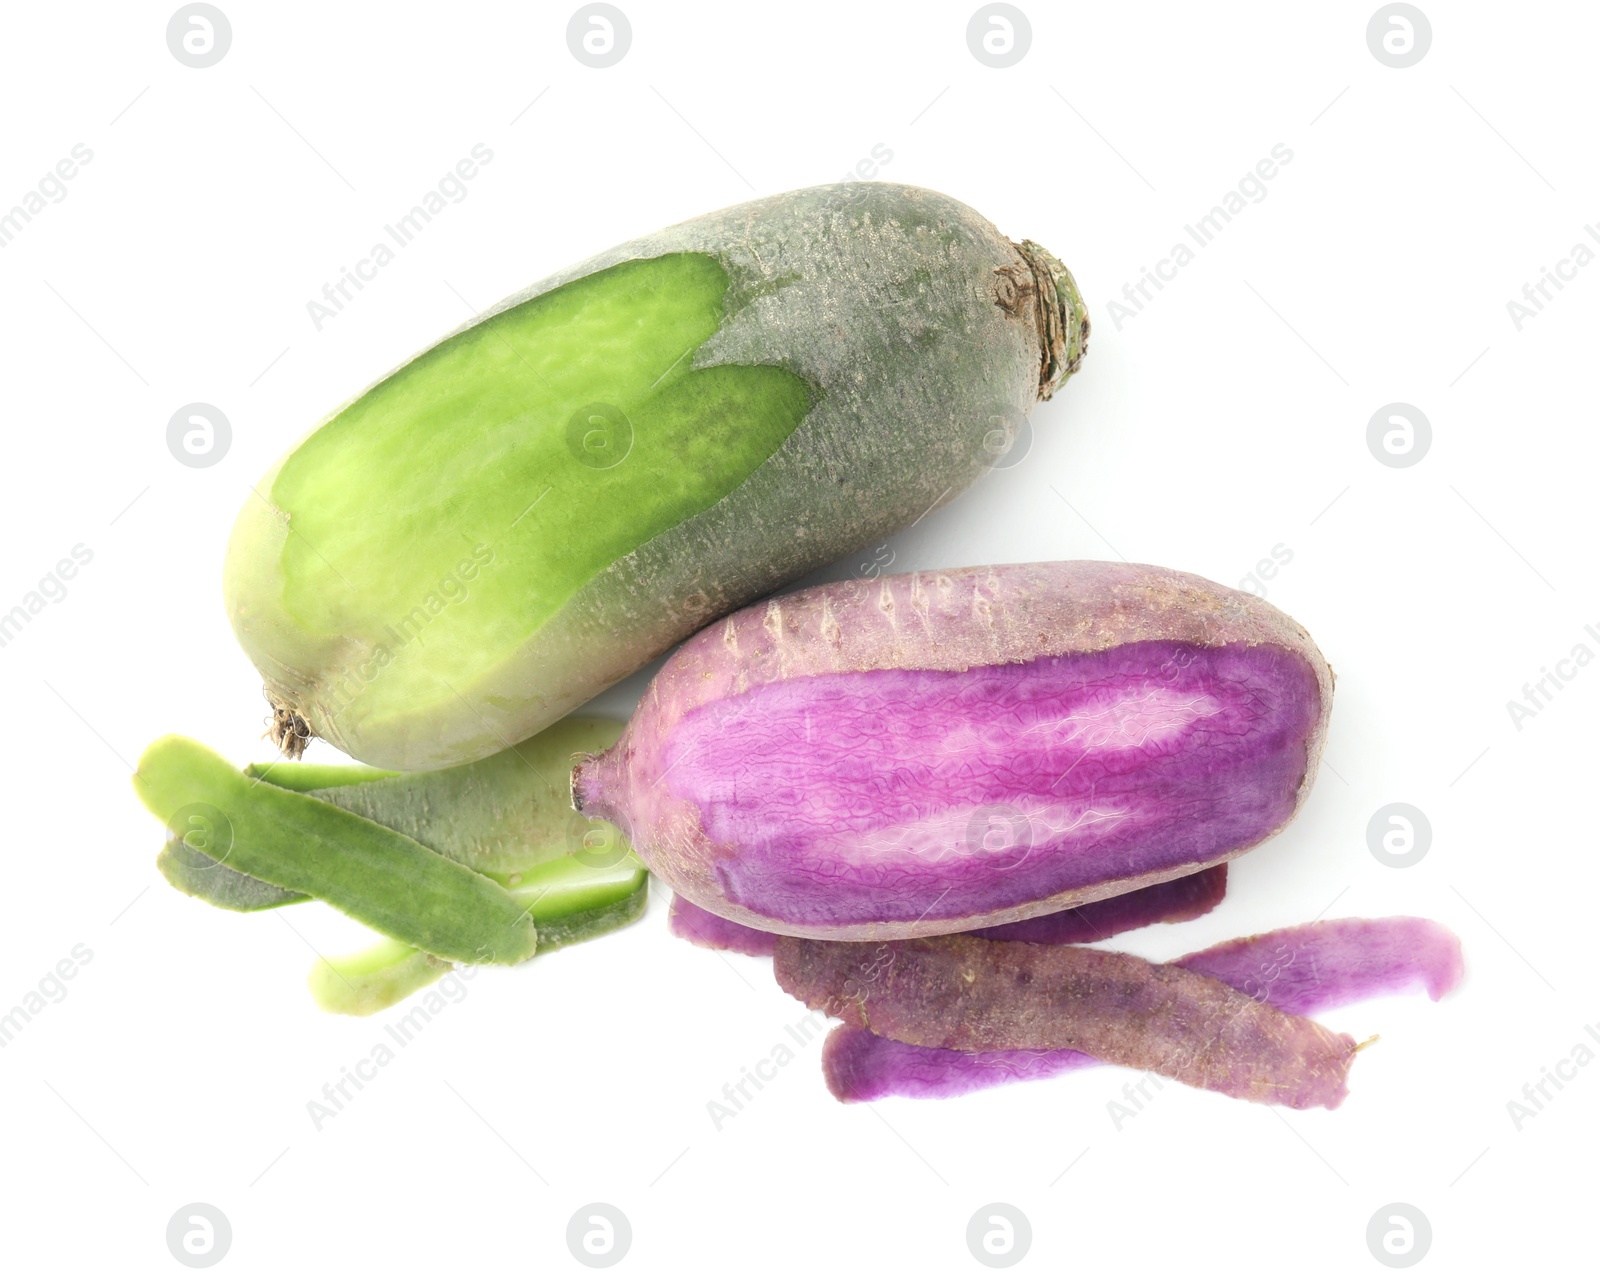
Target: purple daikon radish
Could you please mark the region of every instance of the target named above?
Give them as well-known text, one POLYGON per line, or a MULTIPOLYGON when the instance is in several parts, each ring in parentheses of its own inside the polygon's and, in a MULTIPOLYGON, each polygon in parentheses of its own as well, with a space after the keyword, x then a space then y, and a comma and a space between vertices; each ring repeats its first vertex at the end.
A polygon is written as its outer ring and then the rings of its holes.
POLYGON ((956 932, 1026 920, 1189 875, 1229 860, 1277 833, 1295 815, 1316 774, 1331 704, 1332 674, 1305 630, 1265 601, 1184 573, 1127 563, 1067 562, 956 569, 826 585, 765 601, 712 625, 683 645, 656 675, 619 743, 574 769, 574 806, 622 825, 650 869, 696 906, 746 926, 800 937, 868 941, 956 932))
MULTIPOLYGON (((999 940, 1022 940, 1047 944, 1093 942, 1155 923, 1172 923, 1190 920, 1213 910, 1226 892, 1227 864, 1079 907, 1010 924, 976 930, 973 934, 999 940)), ((700 946, 757 955, 771 955, 777 934, 747 927, 699 908, 681 896, 673 896, 668 925, 673 934, 700 946)))
MULTIPOLYGON (((1323 921, 1223 943, 1178 960, 1180 967, 1207 974, 1283 1010, 1305 1015, 1381 996, 1424 989, 1434 1002, 1458 985, 1463 971, 1459 939, 1442 926, 1427 919, 1396 917, 1323 921)), ((843 1102, 868 1101, 890 1096, 945 1098, 1015 1081, 1037 1079, 1101 1063, 1082 1051, 1037 1049, 970 1052, 917 1046, 885 1038, 861 1028, 843 1024, 830 1033, 823 1051, 824 1074, 830 1091, 843 1102)))
POLYGON ((1345 1096, 1348 1068, 1358 1048, 1355 1039, 1274 1007, 1201 973, 1120 953, 1082 947, 995 941, 960 933, 892 942, 838 942, 779 937, 773 967, 780 987, 809 1006, 898 1041, 962 1051, 1069 1049, 1243 1099, 1298 1108, 1339 1106, 1345 1096))

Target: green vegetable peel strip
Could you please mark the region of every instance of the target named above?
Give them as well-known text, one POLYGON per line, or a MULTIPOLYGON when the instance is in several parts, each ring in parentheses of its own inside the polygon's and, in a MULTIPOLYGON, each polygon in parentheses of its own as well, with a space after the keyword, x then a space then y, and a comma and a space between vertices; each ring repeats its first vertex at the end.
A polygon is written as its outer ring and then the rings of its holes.
POLYGON ((151 744, 142 757, 133 782, 139 798, 187 847, 277 888, 314 895, 387 936, 454 962, 515 964, 533 956, 538 936, 524 904, 498 883, 432 851, 410 837, 315 798, 252 779, 193 740, 170 735, 151 744))
MULTIPOLYGON (((503 753, 460 768, 424 774, 398 774, 361 765, 327 765, 280 762, 245 767, 245 778, 313 796, 405 833, 441 855, 474 867, 504 888, 532 918, 540 953, 608 933, 636 920, 646 908, 648 874, 631 850, 617 863, 598 867, 568 851, 577 830, 601 829, 609 841, 617 839, 616 828, 579 818, 547 797, 553 778, 565 778, 573 749, 606 746, 621 730, 611 721, 571 718, 503 753)), ((442 978, 451 962, 386 936, 377 944, 349 954, 320 958, 307 978, 313 997, 325 1011, 362 1016, 381 1011, 442 978)), ((205 833, 201 827, 183 826, 184 839, 170 833, 156 864, 175 889, 219 907, 242 912, 271 909, 312 899, 307 893, 279 887, 212 859, 194 845, 205 833)))
POLYGON ((182 837, 171 833, 155 863, 170 885, 178 891, 223 909, 239 912, 250 912, 273 909, 311 899, 304 893, 277 887, 219 863, 192 845, 197 830, 191 826, 182 837))
MULTIPOLYGON (((582 837, 585 845, 575 878, 595 881, 594 858, 612 856, 608 849, 627 851, 618 831, 606 822, 583 818, 571 810, 567 792, 573 753, 599 751, 615 742, 623 726, 603 718, 569 717, 539 734, 493 756, 456 768, 424 773, 398 774, 361 765, 329 765, 279 762, 246 767, 245 776, 313 796, 408 836, 435 852, 497 879, 556 861, 573 861, 568 849, 582 837), (604 847, 589 846, 597 834, 604 847)), ((244 911, 273 908, 305 899, 303 895, 275 887, 212 860, 173 835, 156 864, 176 889, 225 909, 244 911)), ((642 880, 643 864, 633 860, 642 880)))
POLYGON ((373 1014, 436 982, 452 968, 449 962, 399 941, 385 938, 380 942, 357 953, 333 958, 319 958, 307 980, 314 1000, 325 1010, 347 1015, 365 1016, 373 1014))
MULTIPOLYGON (((647 874, 631 855, 628 860, 587 886, 552 886, 547 882, 508 890, 525 905, 538 931, 538 954, 625 927, 642 914, 648 901, 647 874)), ((350 955, 319 958, 307 979, 314 999, 326 1011, 349 1015, 368 1015, 384 1009, 438 980, 450 970, 450 962, 386 937, 377 944, 350 955)), ((589 874, 600 873, 574 864, 564 867, 569 875, 579 869, 589 874)))
POLYGON ((399 772, 357 764, 324 764, 295 761, 273 761, 264 764, 252 763, 242 771, 252 780, 267 780, 278 787, 303 793, 312 793, 322 789, 359 784, 402 776, 399 772))

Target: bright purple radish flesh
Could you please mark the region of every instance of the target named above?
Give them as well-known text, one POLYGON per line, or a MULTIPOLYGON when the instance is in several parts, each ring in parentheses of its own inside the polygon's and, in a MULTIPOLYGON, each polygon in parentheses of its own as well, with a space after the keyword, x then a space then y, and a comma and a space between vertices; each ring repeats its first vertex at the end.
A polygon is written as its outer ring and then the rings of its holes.
MULTIPOLYGON (((1177 960, 1179 966, 1209 975, 1259 1000, 1289 1012, 1307 1014, 1377 997, 1423 989, 1435 1001, 1456 987, 1463 973, 1459 939, 1439 924, 1418 917, 1325 920, 1228 942, 1177 960)), ((823 1053, 824 1074, 831 1093, 844 1102, 869 1101, 886 1097, 945 1098, 1016 1081, 1038 1079, 1102 1063, 1081 1051, 1065 1049, 1022 1049, 976 1052, 918 1046, 882 1037, 858 1026, 842 1025, 829 1034, 823 1053)))
POLYGON ((1025 920, 1184 876, 1228 860, 1276 833, 1292 818, 1315 776, 1331 702, 1332 674, 1304 630, 1264 601, 1177 571, 1116 563, 1070 562, 954 570, 825 585, 746 609, 696 635, 663 666, 618 745, 574 770, 574 801, 585 813, 622 823, 649 868, 698 907, 753 928, 821 939, 865 940, 949 933, 1025 920))

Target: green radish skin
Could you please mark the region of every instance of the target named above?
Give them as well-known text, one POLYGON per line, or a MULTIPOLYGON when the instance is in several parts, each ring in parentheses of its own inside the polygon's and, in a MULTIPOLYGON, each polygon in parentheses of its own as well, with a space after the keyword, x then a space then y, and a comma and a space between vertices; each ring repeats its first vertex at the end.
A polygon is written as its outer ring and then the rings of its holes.
POLYGON ((244 774, 253 780, 265 780, 284 789, 305 793, 398 777, 401 773, 357 764, 327 764, 281 761, 245 765, 244 774))
MULTIPOLYGON (((520 885, 501 880, 513 897, 525 904, 538 933, 537 953, 541 955, 612 932, 635 921, 643 914, 648 902, 648 876, 632 854, 622 864, 602 873, 567 861, 528 875, 520 885), (585 880, 584 874, 601 876, 585 880)), ((381 1011, 431 984, 451 970, 451 962, 386 936, 375 944, 348 955, 319 958, 307 979, 316 1004, 329 1013, 363 1016, 381 1011)))
POLYGON ((582 817, 571 809, 569 789, 573 755, 606 749, 622 734, 622 723, 593 717, 569 717, 512 747, 468 765, 437 772, 398 774, 380 780, 336 785, 313 792, 328 802, 398 830, 479 872, 507 874, 525 871, 563 857, 590 839, 590 858, 604 852, 597 840, 620 843, 620 837, 611 824, 582 817))
POLYGON ((306 893, 268 883, 214 860, 194 846, 194 831, 192 827, 181 836, 170 831, 156 862, 158 870, 173 889, 218 908, 243 913, 274 909, 311 899, 306 893))
MULTIPOLYGON (((603 750, 617 740, 624 726, 605 718, 573 716, 506 750, 470 765, 424 774, 402 774, 356 765, 324 765, 287 762, 247 766, 244 776, 315 797, 414 838, 430 849, 479 872, 508 876, 583 853, 579 878, 595 881, 599 873, 588 864, 627 852, 627 846, 612 824, 582 817, 571 809, 567 792, 573 755, 603 750)), ((156 863, 166 879, 178 890, 222 908, 245 912, 304 901, 306 895, 277 887, 219 864, 181 839, 170 835, 156 863)))
POLYGON ((376 1014, 437 981, 452 969, 450 962, 388 937, 352 955, 318 959, 306 981, 316 1004, 324 1010, 338 1015, 365 1016, 376 1014))
MULTIPOLYGON (((451 962, 387 937, 355 954, 318 959, 307 979, 316 1004, 329 1013, 362 1016, 375 1014, 434 983, 451 970, 451 962)), ((609 883, 574 880, 580 886, 565 888, 534 880, 508 890, 526 902, 538 932, 538 955, 600 936, 630 924, 642 915, 648 902, 647 876, 640 866, 635 873, 631 868, 613 871, 609 883), (608 889, 612 899, 603 899, 608 889)))
MULTIPOLYGON (((539 929, 539 951, 571 943, 611 929, 614 919, 625 913, 629 919, 641 912, 648 873, 637 856, 628 850, 614 865, 594 865, 571 856, 562 856, 531 870, 506 873, 478 871, 524 903, 539 929), (637 911, 627 908, 637 896, 641 905, 637 911)), ((164 875, 177 890, 219 908, 242 912, 254 912, 312 900, 312 895, 275 886, 223 864, 191 846, 193 835, 182 840, 170 835, 157 862, 164 875)), ((612 853, 622 845, 612 832, 612 853)), ((327 792, 310 792, 320 798, 327 792)))
MULTIPOLYGON (((593 888, 564 897, 559 893, 542 895, 530 904, 529 911, 538 926, 539 954, 586 941, 628 925, 644 914, 648 904, 648 875, 636 857, 630 856, 628 872, 614 889, 614 900, 599 900, 593 888)), ((513 895, 524 895, 520 889, 513 889, 513 895)))
MULTIPOLYGON (((310 899, 306 894, 269 884, 216 861, 191 844, 189 834, 182 837, 170 832, 155 864, 173 889, 219 908, 240 912, 272 909, 310 899)), ((252 783, 264 781, 288 790, 311 794, 338 787, 393 778, 401 774, 360 765, 331 765, 281 761, 246 765, 243 773, 252 783)))
MULTIPOLYGON (((247 766, 243 775, 251 785, 268 784, 314 797, 418 840, 423 846, 470 867, 501 887, 526 912, 537 934, 536 953, 543 954, 617 930, 642 916, 648 901, 648 874, 612 825, 583 818, 553 796, 555 780, 565 781, 573 752, 611 744, 623 726, 602 718, 570 717, 514 748, 468 766, 426 774, 396 774, 359 765, 321 765, 284 762, 247 766)), ((307 981, 314 1000, 327 1012, 362 1016, 378 1012, 437 981, 452 967, 451 961, 387 936, 374 945, 350 954, 319 958, 307 981)), ((310 894, 270 884, 211 858, 192 844, 202 841, 188 824, 182 839, 170 832, 157 864, 174 888, 219 907, 248 913, 311 900, 310 894)))
POLYGON ((225 566, 224 595, 239 640, 262 674, 280 744, 292 755, 320 735, 356 759, 391 770, 433 769, 471 762, 537 732, 721 614, 916 521, 986 472, 997 445, 1079 365, 1089 326, 1071 275, 1037 244, 1014 244, 969 207, 927 189, 854 182, 793 192, 714 213, 614 248, 507 299, 397 370, 332 415, 258 483, 237 520, 225 566))
POLYGON ((525 905, 496 882, 427 848, 412 838, 310 796, 251 779, 205 747, 184 737, 166 736, 151 744, 142 755, 133 783, 141 802, 195 850, 276 887, 315 896, 382 934, 454 962, 516 964, 534 955, 538 935, 525 905))

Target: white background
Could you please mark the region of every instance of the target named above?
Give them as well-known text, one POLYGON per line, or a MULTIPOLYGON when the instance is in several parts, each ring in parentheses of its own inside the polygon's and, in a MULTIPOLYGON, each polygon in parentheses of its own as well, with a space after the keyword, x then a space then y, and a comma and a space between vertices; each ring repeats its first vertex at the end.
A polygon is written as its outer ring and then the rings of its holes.
MULTIPOLYGON (((1506 1105, 1600 1025, 1594 956, 1593 716, 1600 667, 1587 667, 1519 731, 1505 706, 1600 624, 1592 567, 1597 267, 1587 268, 1518 332, 1505 306, 1599 220, 1593 7, 1432 3, 1432 49, 1409 70, 1380 65, 1365 42, 1373 4, 1052 5, 1026 0, 1033 45, 1012 69, 981 66, 965 43, 973 4, 653 4, 624 0, 633 46, 612 69, 585 68, 567 50, 568 5, 339 6, 223 0, 234 42, 219 65, 195 71, 168 53, 164 4, 10 5, 0 56, 0 210, 83 142, 94 159, 0 254, 4 443, 0 611, 18 602, 79 542, 94 559, 0 654, 7 831, 0 1014, 81 942, 93 960, 0 1054, 0 1212, 8 1267, 176 1268, 163 1234, 175 1209, 200 1200, 222 1208, 234 1229, 225 1267, 568 1267, 567 1219, 594 1200, 621 1207, 634 1231, 625 1267, 974 1267, 964 1230, 979 1206, 1005 1200, 1031 1219, 1029 1265, 1376 1268, 1364 1233, 1376 1209, 1403 1200, 1429 1216, 1433 1267, 1539 1266, 1591 1256, 1597 1064, 1517 1128, 1506 1105), (664 892, 636 928, 513 971, 486 971, 335 1118, 314 1129, 306 1103, 383 1039, 383 1022, 321 1015, 303 988, 313 951, 353 949, 362 935, 327 911, 231 916, 175 894, 152 868, 161 832, 130 793, 130 765, 158 733, 189 732, 241 763, 267 756, 257 678, 232 639, 218 593, 225 537, 252 480, 331 406, 499 297, 624 238, 756 195, 837 179, 880 143, 893 152, 880 176, 942 189, 1069 262, 1096 324, 1084 372, 1034 415, 1031 452, 891 544, 896 568, 1117 555, 1240 583, 1281 543, 1294 557, 1265 590, 1311 630, 1339 674, 1327 767, 1297 824, 1234 867, 1227 901, 1202 921, 1124 936, 1117 945, 1156 958, 1321 915, 1426 914, 1460 933, 1469 971, 1455 996, 1382 1000, 1327 1014, 1326 1023, 1383 1041, 1358 1057, 1345 1107, 1296 1115, 1171 1085, 1120 1129, 1107 1112, 1129 1074, 1107 1068, 947 1101, 840 1106, 824 1090, 814 1044, 718 1130, 706 1106, 805 1014, 757 960, 711 954, 668 937, 664 892), (480 141, 494 161, 348 309, 317 332, 305 305, 480 141), (1119 330, 1107 305, 1280 141, 1294 160, 1165 290, 1119 330), (167 419, 192 401, 215 403, 233 424, 232 450, 213 468, 183 468, 166 449, 167 419), (1367 850, 1368 819, 1395 800, 1424 810, 1434 842, 1419 865, 1395 870, 1367 850), (1394 470, 1367 449, 1368 418, 1398 400, 1427 414, 1434 441, 1420 464, 1394 470)), ((620 717, 643 682, 638 677, 603 700, 620 717)))

